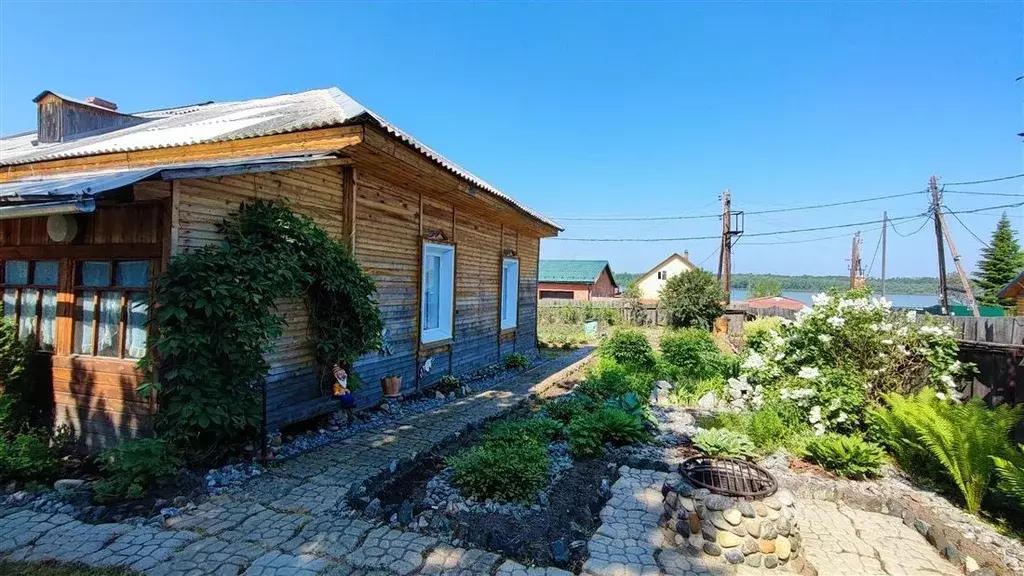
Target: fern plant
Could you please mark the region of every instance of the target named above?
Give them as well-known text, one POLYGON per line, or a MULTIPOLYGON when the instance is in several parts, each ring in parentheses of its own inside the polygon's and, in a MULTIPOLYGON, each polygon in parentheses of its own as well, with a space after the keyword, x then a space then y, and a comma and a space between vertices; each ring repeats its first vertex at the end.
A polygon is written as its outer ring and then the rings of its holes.
POLYGON ((887 444, 894 449, 898 459, 905 466, 921 463, 933 470, 938 466, 960 491, 968 511, 978 513, 997 466, 991 456, 1004 457, 1011 453, 1009 435, 1019 417, 1020 409, 1001 406, 989 410, 978 398, 963 404, 952 404, 937 398, 933 390, 926 388, 909 398, 890 393, 884 396, 888 408, 874 413, 875 420, 885 433, 887 444))
POLYGON ((756 448, 749 438, 745 434, 733 431, 726 428, 712 428, 699 431, 692 439, 694 445, 708 456, 723 456, 737 458, 749 458, 756 455, 756 448))
POLYGON ((886 458, 885 452, 878 445, 868 442, 857 436, 828 435, 814 438, 806 445, 806 455, 809 460, 818 464, 827 470, 843 477, 859 479, 877 476, 886 458))
POLYGON ((1024 445, 1017 445, 1022 455, 1017 457, 1017 463, 1010 460, 995 456, 991 457, 999 479, 998 487, 1003 492, 1017 501, 1024 508, 1024 445))

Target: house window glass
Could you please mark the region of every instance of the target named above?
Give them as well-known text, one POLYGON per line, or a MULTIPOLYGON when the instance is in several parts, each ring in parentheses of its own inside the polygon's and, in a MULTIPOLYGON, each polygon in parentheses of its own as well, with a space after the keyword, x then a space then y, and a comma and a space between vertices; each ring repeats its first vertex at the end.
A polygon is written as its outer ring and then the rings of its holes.
POLYGON ((149 307, 149 261, 82 261, 77 266, 75 294, 75 316, 73 340, 73 351, 78 354, 123 358, 140 358, 145 354, 148 334, 146 329, 149 307))
POLYGON ((454 296, 454 269, 455 247, 450 245, 424 243, 423 248, 422 275, 421 332, 421 342, 430 342, 452 338, 452 331, 454 296))
POLYGON ((56 261, 44 261, 10 260, 3 263, 2 289, 3 293, 3 315, 16 325, 19 338, 35 341, 42 350, 53 350, 57 294, 56 290, 58 265, 56 261))
POLYGON ((517 323, 518 293, 518 274, 519 264, 517 259, 504 259, 502 265, 501 319, 501 329, 514 328, 517 323))
POLYGON ((668 271, 659 271, 656 277, 660 280, 667 280, 668 278, 668 271))

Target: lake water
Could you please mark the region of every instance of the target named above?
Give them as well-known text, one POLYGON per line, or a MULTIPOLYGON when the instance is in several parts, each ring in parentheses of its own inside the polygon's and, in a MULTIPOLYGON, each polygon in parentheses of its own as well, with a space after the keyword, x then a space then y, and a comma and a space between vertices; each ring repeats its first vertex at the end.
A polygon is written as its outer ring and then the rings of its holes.
MULTIPOLYGON (((903 307, 921 308, 931 306, 938 303, 938 296, 934 295, 906 294, 887 294, 886 298, 893 302, 894 306, 903 307)), ((810 306, 812 302, 811 297, 815 292, 785 291, 781 294, 785 297, 800 301, 810 306)), ((731 300, 734 301, 746 300, 747 296, 746 290, 738 289, 733 289, 731 292, 731 300)))

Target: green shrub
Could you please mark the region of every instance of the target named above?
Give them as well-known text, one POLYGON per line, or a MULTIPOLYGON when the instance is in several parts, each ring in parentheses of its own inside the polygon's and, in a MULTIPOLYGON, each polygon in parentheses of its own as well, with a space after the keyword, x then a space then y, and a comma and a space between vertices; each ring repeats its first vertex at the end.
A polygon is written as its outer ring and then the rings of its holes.
POLYGON ((546 444, 564 434, 564 425, 560 422, 551 418, 536 417, 503 421, 488 426, 484 438, 484 442, 507 442, 511 443, 530 442, 546 444))
POLYGON ((756 448, 749 438, 743 433, 733 431, 726 428, 712 428, 699 431, 692 439, 694 446, 709 456, 723 456, 737 458, 749 458, 756 455, 756 448))
POLYGON ((963 404, 953 404, 937 398, 935 392, 926 388, 911 398, 892 393, 883 396, 888 407, 875 412, 874 417, 885 434, 885 442, 894 452, 899 462, 908 470, 933 472, 940 468, 960 491, 969 512, 977 514, 997 467, 991 457, 1008 458, 1013 454, 1009 438, 1020 414, 1020 408, 1011 408, 1004 405, 988 409, 981 400, 974 398, 963 404), (912 467, 924 462, 924 467, 912 467))
POLYGON ((545 403, 544 409, 550 418, 554 419, 567 425, 573 420, 596 409, 598 405, 593 399, 585 395, 574 395, 545 403))
POLYGON ((726 299, 726 295, 717 280, 707 270, 695 269, 670 277, 661 290, 660 295, 660 306, 667 312, 669 325, 676 328, 691 327, 710 330, 714 322, 724 311, 723 305, 726 299))
POLYGON ((624 366, 609 358, 601 358, 589 368, 584 382, 577 386, 576 391, 593 399, 602 401, 608 398, 620 396, 634 390, 636 379, 629 374, 624 366))
POLYGON ((523 354, 517 352, 513 352, 505 356, 503 361, 506 369, 521 369, 527 367, 529 364, 529 359, 523 354))
POLYGON ((635 417, 639 420, 644 420, 649 418, 647 407, 641 398, 634 392, 630 392, 626 394, 615 398, 610 398, 605 401, 605 407, 618 409, 635 417))
POLYGON ((669 363, 680 368, 680 375, 685 378, 700 380, 722 375, 722 354, 710 333, 705 330, 693 328, 685 328, 666 333, 661 337, 660 346, 662 357, 669 363))
POLYGON ((459 378, 450 374, 444 374, 435 388, 438 392, 445 394, 459 390, 461 387, 461 382, 459 378))
POLYGON ((140 498, 159 483, 176 474, 182 462, 168 453, 164 441, 156 439, 134 439, 122 442, 116 448, 100 453, 99 460, 106 477, 94 484, 94 493, 97 501, 102 502, 140 498))
POLYGON ((602 357, 611 359, 623 366, 634 370, 653 371, 657 364, 657 359, 651 346, 643 332, 635 329, 617 329, 607 338, 602 343, 600 347, 600 353, 602 357))
POLYGON ((5 482, 11 480, 45 482, 53 480, 60 472, 61 468, 60 462, 50 447, 48 435, 41 431, 31 431, 8 436, 0 434, 0 480, 5 482))
POLYGON ((885 451, 877 445, 866 441, 858 436, 846 436, 831 434, 814 438, 806 444, 806 455, 807 459, 819 465, 823 468, 842 477, 858 479, 868 478, 877 476, 886 459, 885 451))
POLYGON ((642 442, 648 437, 641 419, 618 408, 605 407, 595 412, 583 415, 572 421, 569 427, 570 449, 573 455, 579 458, 595 457, 602 454, 604 442, 610 442, 617 445, 622 445, 642 442))
POLYGON ((699 420, 700 427, 710 429, 722 428, 745 434, 750 418, 750 414, 742 412, 716 412, 707 416, 703 417, 699 420))
POLYGON ((454 470, 452 481, 464 495, 481 500, 491 498, 503 501, 529 503, 537 492, 545 486, 550 467, 550 459, 545 447, 535 442, 512 443, 504 442, 490 442, 470 448, 449 459, 448 464, 454 470))
POLYGON ((763 317, 754 320, 745 322, 743 326, 743 338, 747 347, 757 351, 764 351, 769 340, 771 332, 779 333, 782 323, 782 318, 776 317, 763 317))
POLYGON ((716 398, 721 399, 725 397, 726 391, 726 382, 722 377, 718 376, 700 380, 681 380, 671 392, 670 399, 673 403, 686 406, 691 406, 696 405, 700 398, 709 392, 715 393, 716 398))
POLYGON ((1015 500, 1019 506, 1024 507, 1024 445, 1019 445, 1020 454, 1016 454, 1013 462, 1009 459, 995 456, 991 457, 995 466, 999 481, 998 487, 1002 492, 1015 500))

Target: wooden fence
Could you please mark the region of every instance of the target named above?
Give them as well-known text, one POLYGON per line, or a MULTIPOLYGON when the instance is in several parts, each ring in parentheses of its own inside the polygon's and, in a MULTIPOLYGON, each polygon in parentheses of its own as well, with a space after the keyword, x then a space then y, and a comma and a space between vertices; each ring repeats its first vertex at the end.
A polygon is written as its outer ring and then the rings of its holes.
POLYGON ((664 310, 660 309, 657 304, 633 302, 621 299, 614 299, 586 301, 581 301, 554 299, 539 299, 538 304, 538 313, 541 321, 555 319, 556 315, 573 323, 591 319, 601 319, 603 314, 614 313, 618 322, 635 325, 646 326, 663 326, 667 324, 667 316, 664 310))

